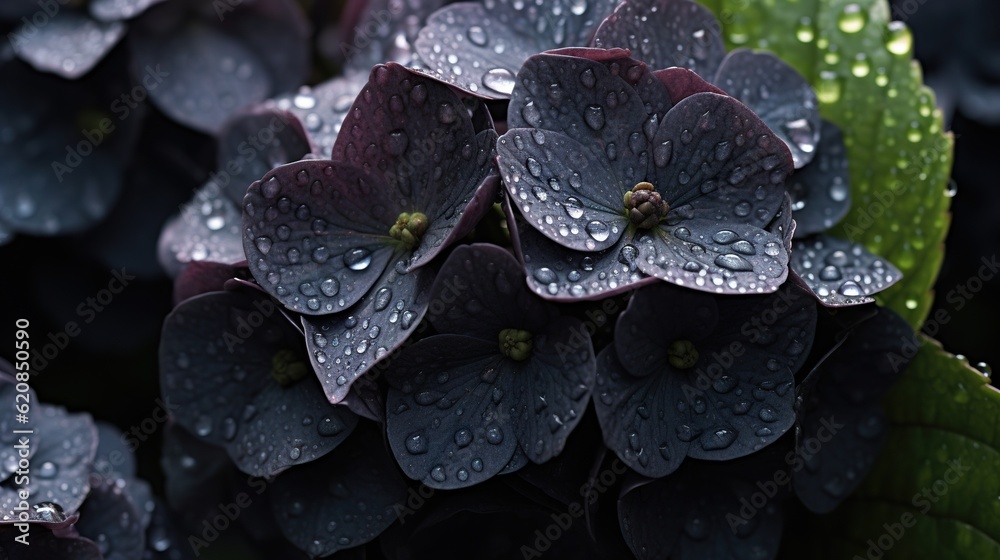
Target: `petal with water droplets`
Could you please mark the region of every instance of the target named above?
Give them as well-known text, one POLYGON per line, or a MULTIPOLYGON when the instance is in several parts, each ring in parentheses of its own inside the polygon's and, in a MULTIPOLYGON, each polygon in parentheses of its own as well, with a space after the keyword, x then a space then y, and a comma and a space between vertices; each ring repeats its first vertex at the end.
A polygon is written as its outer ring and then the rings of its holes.
POLYGON ((32 25, 28 28, 23 27, 14 32, 12 41, 17 55, 40 71, 53 73, 68 79, 75 79, 89 72, 125 35, 126 27, 123 22, 105 22, 94 20, 85 12, 67 7, 61 10, 56 6, 56 13, 45 19, 44 25, 32 25))
POLYGON ((796 171, 788 180, 787 189, 793 199, 794 216, 796 223, 795 236, 799 238, 829 229, 844 217, 850 208, 851 201, 847 154, 840 129, 825 119, 822 123, 822 130, 813 160, 807 165, 796 171))
POLYGON ((823 305, 833 307, 865 304, 875 300, 871 296, 891 286, 901 278, 902 273, 889 262, 871 253, 861 244, 822 234, 795 241, 789 265, 796 279, 806 286, 823 305))

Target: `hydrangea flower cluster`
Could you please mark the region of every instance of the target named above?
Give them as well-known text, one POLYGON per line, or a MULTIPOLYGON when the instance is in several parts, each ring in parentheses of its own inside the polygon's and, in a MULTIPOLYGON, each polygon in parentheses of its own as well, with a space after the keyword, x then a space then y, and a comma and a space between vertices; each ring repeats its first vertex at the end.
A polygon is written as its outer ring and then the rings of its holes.
MULTIPOLYGON (((269 506, 238 521, 277 557, 364 557, 373 549, 395 559, 430 554, 442 530, 496 545, 498 557, 531 557, 535 520, 574 519, 544 548, 596 558, 777 557, 786 509, 830 512, 858 486, 887 437, 879 400, 905 364, 886 351, 916 336, 902 318, 873 304, 873 295, 899 280, 900 271, 862 246, 826 234, 851 206, 846 148, 837 126, 820 118, 815 93, 805 78, 771 53, 726 49, 712 13, 690 0, 487 0, 452 4, 351 3, 355 45, 366 22, 378 22, 348 54, 343 75, 319 85, 264 100, 302 81, 303 67, 278 61, 269 47, 297 39, 296 17, 288 16, 266 34, 254 30, 259 19, 287 13, 278 1, 257 1, 211 26, 184 9, 186 29, 162 42, 152 20, 135 20, 146 31, 129 34, 131 64, 189 56, 188 50, 223 52, 222 72, 193 64, 184 71, 217 77, 193 93, 186 79, 149 94, 168 117, 216 135, 218 170, 161 233, 158 258, 175 280, 175 308, 164 322, 159 355, 161 390, 173 414, 164 454, 169 505, 183 511, 192 553, 212 544, 198 525, 219 504, 258 494, 269 506), (737 514, 761 477, 780 471, 790 483, 756 517, 737 514), (817 451, 808 442, 832 429, 844 435, 817 451), (494 530, 501 515, 505 527, 529 520, 522 536, 494 530)), ((66 558, 114 557, 109 550, 90 551, 87 508, 133 507, 128 536, 104 536, 104 541, 141 550, 155 512, 140 481, 119 486, 86 483, 89 467, 102 448, 91 429, 89 455, 59 469, 76 495, 53 494, 60 519, 35 511, 66 558)), ((111 45, 125 33, 125 20, 175 2, 95 2, 72 17, 107 27, 111 45), (111 4, 135 8, 116 20, 108 15, 111 4)), ((0 225, 21 223, 0 212, 0 225)))

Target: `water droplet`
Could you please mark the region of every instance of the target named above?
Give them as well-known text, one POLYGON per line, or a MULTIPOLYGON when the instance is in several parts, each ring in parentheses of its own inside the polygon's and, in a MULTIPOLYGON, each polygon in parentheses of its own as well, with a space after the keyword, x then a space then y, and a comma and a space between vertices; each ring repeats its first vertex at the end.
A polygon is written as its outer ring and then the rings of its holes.
POLYGON ((904 23, 900 21, 893 21, 888 24, 888 33, 886 45, 887 50, 896 55, 905 55, 909 53, 912 47, 912 34, 904 23))
POLYGON ((852 281, 845 281, 840 287, 840 293, 845 296, 850 297, 858 297, 864 295, 859 285, 852 281))
POLYGON ((256 238, 255 243, 256 247, 262 254, 267 255, 270 250, 272 246, 272 240, 268 237, 263 236, 256 238))
POLYGON ((212 418, 203 415, 198 418, 194 426, 196 434, 202 437, 206 437, 211 434, 212 428, 212 418))
POLYGON ((777 421, 779 417, 775 410, 769 407, 764 407, 759 411, 758 415, 761 420, 769 423, 777 421))
POLYGON ((345 253, 343 259, 346 266, 350 269, 356 271, 361 271, 366 269, 371 263, 371 252, 365 248, 356 248, 345 253))
POLYGON ((534 278, 541 284, 548 284, 556 282, 558 278, 556 274, 550 268, 544 267, 536 270, 533 274, 534 278))
POLYGON ((588 223, 585 228, 587 232, 592 238, 598 242, 602 242, 608 239, 610 235, 610 228, 606 223, 594 220, 588 223))
POLYGON ((58 466, 54 463, 50 461, 44 461, 40 466, 38 470, 38 477, 45 479, 52 479, 57 475, 58 471, 58 466))
POLYGON ((740 239, 738 234, 730 230, 720 230, 711 237, 715 242, 720 244, 727 245, 732 243, 740 239))
POLYGON ((815 32, 810 18, 806 17, 802 17, 799 22, 796 28, 796 37, 800 42, 807 43, 811 42, 815 36, 815 32))
MULTIPOLYGON (((483 76, 482 81, 484 86, 496 92, 507 95, 511 94, 515 85, 514 75, 508 70, 504 68, 494 68, 487 71, 483 76)), ((531 122, 527 115, 522 112, 522 116, 524 116, 526 121, 530 124, 531 122)), ((527 110, 527 104, 523 110, 527 110)))
POLYGON ((386 142, 386 151, 391 154, 397 156, 401 155, 405 152, 408 145, 408 137, 404 131, 400 130, 396 130, 389 133, 386 142))
POLYGON ((729 253, 731 254, 722 254, 717 256, 714 261, 716 265, 734 271, 753 271, 753 266, 749 261, 738 255, 729 253))
POLYGON ((581 201, 574 197, 568 197, 564 203, 563 202, 564 209, 569 217, 575 219, 580 219, 584 213, 583 205, 581 201))
POLYGON ((334 278, 329 278, 320 283, 320 289, 322 293, 328 297, 333 297, 338 293, 340 288, 340 284, 338 280, 334 278))
POLYGON ((237 424, 234 418, 230 417, 226 417, 223 421, 223 436, 226 441, 232 441, 235 437, 237 430, 237 424))
POLYGON ((537 178, 541 176, 542 170, 540 163, 535 159, 529 156, 526 160, 526 166, 528 170, 531 175, 537 178))
POLYGON ((710 432, 706 432, 700 440, 701 447, 706 450, 715 450, 728 448, 736 440, 738 433, 734 430, 726 428, 719 428, 710 432))
POLYGON ((468 39, 475 45, 480 46, 485 46, 488 41, 488 37, 487 34, 483 28, 479 26, 471 26, 467 32, 468 39))
POLYGON ((593 70, 588 68, 584 70, 581 74, 580 78, 581 82, 585 87, 590 88, 594 87, 596 83, 596 78, 593 70))
POLYGON ((495 445, 502 443, 504 436, 502 429, 498 427, 494 426, 487 430, 486 438, 488 443, 495 445))
POLYGON ((585 110, 584 115, 584 119, 587 125, 594 130, 599 130, 605 126, 605 118, 603 108, 598 105, 590 105, 585 110))
POLYGON ((428 451, 428 445, 427 438, 422 434, 415 434, 408 436, 405 442, 405 446, 408 452, 415 455, 423 454, 428 451))
POLYGON ((865 24, 866 17, 860 6, 856 2, 845 6, 838 16, 838 26, 841 31, 852 34, 861 30, 865 24))
POLYGON ((333 436, 339 434, 344 428, 343 424, 336 418, 332 416, 324 416, 317 425, 317 430, 320 435, 326 437, 333 436))
POLYGON ((374 307, 375 311, 381 311, 387 308, 392 299, 392 290, 386 287, 379 289, 375 296, 374 307))

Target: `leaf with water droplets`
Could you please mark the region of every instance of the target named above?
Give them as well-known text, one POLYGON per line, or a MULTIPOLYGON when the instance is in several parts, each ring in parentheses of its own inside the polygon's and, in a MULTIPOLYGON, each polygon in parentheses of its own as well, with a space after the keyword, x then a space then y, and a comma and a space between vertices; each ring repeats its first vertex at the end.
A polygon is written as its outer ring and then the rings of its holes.
POLYGON ((788 0, 740 3, 702 0, 715 14, 725 14, 723 32, 729 46, 764 46, 800 71, 815 88, 821 115, 842 128, 849 163, 852 208, 832 233, 858 243, 896 264, 907 277, 878 297, 882 304, 889 305, 917 327, 932 308, 932 288, 943 258, 943 243, 949 222, 947 211, 950 203, 948 181, 953 158, 953 136, 944 129, 942 111, 935 109, 934 92, 923 86, 920 68, 913 60, 912 37, 907 27, 877 0, 843 2, 805 3, 788 0))
POLYGON ((802 428, 798 436, 797 451, 805 468, 795 471, 793 477, 795 492, 806 507, 817 513, 827 513, 833 510, 861 484, 884 445, 888 434, 888 423, 880 401, 909 362, 909 358, 898 353, 904 348, 917 348, 918 342, 915 334, 904 319, 890 309, 880 307, 876 316, 866 321, 850 332, 846 341, 815 369, 809 374, 798 391, 805 399, 803 408, 798 411, 802 428))
POLYGON ((516 128, 508 130, 497 142, 497 162, 512 205, 517 207, 527 224, 564 247, 580 251, 601 251, 616 244, 626 229, 628 222, 623 211, 622 195, 632 186, 625 187, 614 175, 604 160, 591 158, 587 147, 571 137, 557 132, 546 132, 541 143, 531 129, 516 128))
POLYGON ((594 400, 606 442, 627 465, 645 476, 660 477, 674 471, 686 457, 717 460, 731 459, 750 454, 772 443, 794 423, 794 376, 809 354, 817 319, 814 303, 805 292, 789 286, 772 295, 718 298, 707 294, 685 292, 667 284, 658 284, 638 290, 616 323, 615 344, 600 352, 594 400), (665 315, 689 318, 683 322, 663 322, 665 315))
POLYGON ((516 251, 523 262, 529 288, 538 295, 546 299, 560 301, 596 300, 618 294, 659 280, 638 270, 637 262, 639 251, 626 234, 615 245, 603 251, 594 252, 574 251, 552 241, 527 224, 517 211, 511 211, 505 202, 505 212, 508 216, 509 228, 516 251))
POLYGON ((93 19, 83 11, 66 7, 57 11, 41 25, 26 24, 14 32, 12 42, 16 54, 39 71, 53 73, 68 79, 76 79, 90 71, 124 36, 127 27, 121 22, 102 22, 93 19))
POLYGON ((821 133, 812 162, 793 173, 787 184, 787 189, 793 199, 794 218, 796 222, 795 236, 799 238, 828 230, 846 215, 851 205, 848 165, 844 143, 840 129, 828 121, 823 120, 821 127, 821 133))
POLYGON ((770 502, 760 508, 754 507, 751 519, 739 517, 742 505, 761 493, 757 483, 773 484, 775 473, 787 470, 783 454, 760 452, 734 461, 718 462, 688 462, 670 476, 656 480, 638 482, 623 492, 618 501, 618 516, 623 538, 639 560, 650 560, 668 558, 775 558, 781 543, 784 515, 778 499, 768 495, 770 502))
POLYGON ((387 450, 383 446, 380 431, 374 424, 364 423, 355 434, 333 453, 309 464, 297 467, 276 478, 271 488, 271 508, 275 519, 285 537, 313 558, 327 556, 343 549, 356 547, 371 541, 397 520, 400 512, 398 507, 407 500, 407 488, 387 450))
POLYGON ((94 485, 80 509, 80 518, 75 526, 81 535, 98 544, 105 560, 130 560, 141 557, 145 547, 145 537, 142 517, 130 500, 126 492, 112 480, 103 479, 99 476, 92 478, 94 485))
POLYGON ((316 459, 338 446, 355 427, 358 418, 345 407, 332 406, 327 400, 301 348, 301 334, 292 328, 272 301, 254 293, 218 292, 198 296, 180 304, 165 320, 159 355, 162 391, 177 422, 207 442, 224 447, 240 471, 256 476, 272 476, 292 466, 316 459), (307 416, 314 421, 303 422, 307 416))
POLYGON ((629 48, 637 58, 657 69, 673 67, 684 67, 710 78, 726 54, 719 25, 712 13, 697 3, 683 0, 652 2, 627 0, 618 6, 613 14, 607 17, 597 30, 593 42, 596 47, 609 48, 616 47, 629 48))
MULTIPOLYGON (((19 467, 18 461, 28 459, 31 467, 29 475, 21 484, 0 486, 0 516, 9 519, 17 519, 18 511, 14 509, 20 502, 19 490, 27 492, 30 498, 27 502, 32 506, 45 502, 57 503, 67 515, 77 511, 90 489, 89 476, 97 448, 97 430, 89 413, 70 414, 62 407, 39 403, 33 390, 26 392, 31 405, 27 423, 16 423, 14 413, 0 421, 0 429, 4 429, 7 450, 0 451, 0 480, 14 481, 19 467), (30 444, 27 449, 28 457, 21 455, 21 449, 15 449, 18 438, 25 438, 30 444), (16 435, 13 430, 31 430, 33 435, 24 436, 16 435)), ((0 397, 15 404, 16 389, 13 381, 0 380, 0 397)))
POLYGON ((536 53, 562 47, 583 46, 588 42, 598 23, 611 12, 615 4, 613 0, 562 0, 537 5, 517 0, 498 0, 484 4, 465 2, 445 7, 429 17, 415 44, 419 56, 430 68, 430 74, 445 82, 481 97, 492 99, 507 99, 517 83, 515 78, 527 57, 536 53))
POLYGON ((215 180, 233 203, 241 206, 248 187, 255 181, 277 166, 303 159, 311 150, 309 140, 301 122, 292 112, 257 106, 233 116, 226 121, 218 136, 217 175, 215 180))
POLYGON ((168 220, 160 234, 157 250, 159 263, 171 276, 178 276, 189 264, 197 262, 211 262, 231 265, 245 260, 241 231, 242 216, 239 208, 216 182, 210 181, 195 192, 190 202, 181 208, 180 214, 168 220))
POLYGON ((303 316, 302 322, 310 361, 330 402, 339 403, 346 398, 354 380, 374 369, 383 371, 387 364, 381 362, 395 359, 395 351, 412 335, 418 332, 418 325, 426 312, 431 299, 430 288, 437 272, 435 264, 406 273, 404 260, 397 260, 395 266, 389 266, 366 296, 353 306, 340 313, 318 317, 303 316))
POLYGON ((869 252, 863 245, 823 234, 795 241, 795 247, 790 260, 790 266, 794 274, 815 296, 824 306, 833 307, 864 304, 875 300, 871 296, 899 281, 902 275, 891 263, 869 252))
POLYGON ((738 49, 727 54, 712 81, 728 93, 748 106, 789 147, 796 169, 800 168, 812 161, 820 136, 820 120, 815 92, 805 78, 789 65, 770 53, 758 53, 745 49, 738 49))

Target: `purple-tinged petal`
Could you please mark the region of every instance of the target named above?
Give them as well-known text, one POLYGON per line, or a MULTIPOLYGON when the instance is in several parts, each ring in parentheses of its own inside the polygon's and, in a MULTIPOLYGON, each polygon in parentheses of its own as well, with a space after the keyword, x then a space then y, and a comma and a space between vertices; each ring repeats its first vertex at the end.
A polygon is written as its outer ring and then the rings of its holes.
POLYGON ((382 434, 373 426, 359 426, 358 432, 333 453, 309 464, 298 467, 278 477, 271 488, 271 506, 274 517, 284 536, 312 557, 324 557, 341 550, 370 542, 396 521, 399 513, 398 505, 407 502, 407 488, 387 450, 383 447, 382 434))
POLYGON ((417 2, 400 2, 392 0, 348 0, 340 14, 339 31, 336 36, 337 42, 320 40, 320 49, 329 58, 345 68, 346 72, 362 71, 366 74, 375 65, 387 62, 395 62, 406 65, 412 63, 415 53, 413 45, 429 16, 444 4, 444 0, 433 0, 417 2))
POLYGON ((335 313, 351 306, 366 294, 402 247, 388 235, 400 212, 409 207, 407 199, 395 196, 380 196, 381 185, 359 169, 348 164, 321 160, 308 160, 281 166, 251 185, 244 200, 244 226, 243 245, 251 272, 265 290, 291 310, 310 315, 335 313))
POLYGON ((404 350, 385 375, 391 384, 387 400, 387 429, 389 442, 397 461, 406 475, 432 488, 449 489, 466 487, 488 480, 506 467, 518 446, 517 436, 511 429, 508 407, 513 385, 512 372, 502 367, 505 360, 498 350, 498 342, 451 334, 434 336, 418 342, 404 350))
POLYGON ((561 47, 583 46, 589 41, 598 23, 612 11, 616 2, 609 0, 597 0, 586 2, 561 0, 540 5, 512 0, 500 0, 484 4, 467 2, 447 6, 430 16, 414 45, 422 61, 428 64, 430 75, 475 95, 491 99, 507 99, 516 85, 515 77, 526 59, 536 53, 561 47))
POLYGON ((239 208, 216 182, 209 181, 206 185, 197 190, 189 203, 182 208, 179 215, 165 222, 158 241, 158 261, 170 276, 178 276, 189 264, 202 261, 226 264, 234 264, 245 260, 241 231, 242 216, 239 208))
POLYGON ((624 235, 616 245, 599 252, 586 252, 569 250, 550 240, 525 223, 523 218, 508 207, 506 211, 512 238, 519 257, 524 263, 528 286, 536 294, 546 299, 558 301, 596 300, 618 294, 659 280, 638 270, 639 249, 624 235))
POLYGON ((833 510, 861 484, 883 447, 888 435, 888 422, 880 402, 885 393, 906 367, 909 359, 900 355, 900 349, 911 345, 915 348, 919 343, 912 329, 899 315, 886 308, 879 308, 877 316, 863 323, 850 333, 844 345, 838 349, 809 376, 802 386, 813 387, 811 392, 804 392, 805 403, 800 413, 802 428, 797 444, 797 450, 807 468, 794 471, 793 479, 795 491, 802 503, 811 511, 822 514, 833 510), (817 451, 810 440, 822 442, 817 451), (809 378, 819 376, 818 382, 809 378))
POLYGON ((89 414, 72 414, 60 407, 38 403, 34 391, 17 392, 13 383, 0 382, 0 397, 11 404, 27 402, 31 404, 27 422, 18 423, 14 411, 0 422, 0 428, 4 428, 9 440, 8 449, 0 452, 2 480, 14 482, 19 459, 30 460, 31 471, 23 484, 0 486, 0 519, 18 519, 18 512, 14 508, 22 501, 19 490, 28 492, 30 506, 37 506, 46 502, 57 504, 66 516, 77 511, 90 490, 89 478, 97 447, 97 430, 89 414), (14 430, 32 430, 31 434, 16 434, 14 430), (14 397, 26 394, 27 401, 14 397), (17 449, 15 444, 26 444, 25 448, 17 449), (27 458, 20 454, 23 449, 27 449, 27 458))
POLYGON ((152 6, 166 0, 91 0, 88 5, 89 11, 92 16, 98 20, 103 21, 117 21, 131 19, 141 14, 152 6))
MULTIPOLYGON (((587 148, 586 163, 604 161, 613 175, 623 181, 644 181, 648 164, 647 145, 653 134, 644 134, 650 114, 636 88, 641 85, 657 87, 656 81, 643 64, 626 57, 614 62, 544 53, 527 59, 517 76, 519 86, 514 90, 508 110, 508 124, 510 128, 535 128, 558 132, 570 137, 587 148)), ((668 103, 666 92, 659 88, 662 95, 660 103, 668 103)))
POLYGON ((676 217, 667 215, 668 224, 690 217, 705 218, 727 224, 750 224, 762 227, 770 222, 783 200, 785 179, 792 173, 792 162, 788 149, 763 122, 744 105, 731 97, 710 93, 698 93, 683 99, 668 112, 653 141, 655 180, 650 180, 668 203, 676 217))
POLYGON ((594 37, 594 46, 604 48, 619 47, 631 49, 635 56, 655 68, 684 67, 703 75, 711 76, 722 61, 726 51, 719 24, 711 12, 699 4, 686 0, 655 0, 651 2, 628 0, 619 5, 601 24, 594 37))
POLYGON ((132 503, 124 489, 111 480, 92 477, 93 487, 80 509, 80 519, 75 526, 81 535, 97 543, 101 548, 102 557, 106 560, 130 560, 141 557, 145 547, 145 537, 141 514, 132 503))
POLYGON ((685 292, 664 283, 638 290, 618 320, 615 331, 616 344, 599 353, 595 404, 607 444, 625 463, 645 476, 659 477, 669 474, 687 457, 716 460, 727 460, 748 455, 773 442, 794 424, 794 376, 810 351, 816 323, 816 311, 813 301, 802 291, 785 287, 775 295, 718 298, 705 294, 685 292), (662 329, 664 318, 673 316, 677 309, 682 310, 688 328, 662 329), (658 370, 645 354, 664 348, 658 370))
POLYGON ((727 95, 724 91, 706 81, 695 72, 686 68, 673 67, 654 71, 653 73, 666 87, 673 105, 686 98, 697 93, 715 93, 723 95, 727 95))
POLYGON ((302 124, 293 113, 258 106, 231 117, 223 126, 218 138, 217 173, 214 180, 223 187, 228 197, 237 205, 241 205, 249 186, 272 169, 280 165, 300 160, 311 151, 310 143, 302 124))
POLYGON ((683 286, 701 291, 723 294, 773 293, 786 280, 788 273, 788 254, 781 236, 751 225, 726 223, 723 219, 694 218, 682 221, 676 226, 662 226, 639 237, 634 244, 638 247, 637 267, 644 273, 683 286))
POLYGON ((159 355, 162 391, 178 422, 206 442, 224 447, 240 471, 255 476, 272 476, 292 466, 314 460, 335 448, 350 434, 357 422, 357 417, 345 408, 330 405, 314 377, 301 348, 301 334, 291 328, 274 303, 255 294, 218 292, 195 297, 182 303, 165 320, 159 355))
POLYGON ((720 66, 713 82, 752 109, 789 148, 796 168, 801 168, 812 160, 820 135, 820 119, 816 94, 807 80, 792 67, 771 53, 756 53, 746 49, 739 49, 728 53, 720 66))
POLYGON ((824 120, 821 126, 821 133, 812 162, 794 173, 788 181, 787 188, 793 200, 794 217, 797 224, 795 234, 797 238, 827 230, 842 219, 848 211, 851 203, 847 154, 840 129, 836 125, 824 120))
POLYGON ((100 550, 95 543, 85 538, 77 537, 62 538, 45 529, 29 532, 29 546, 14 542, 15 538, 24 534, 12 524, 0 524, 0 553, 8 560, 37 560, 41 558, 48 558, 64 560, 104 560, 100 550))
POLYGON ((387 268, 365 297, 352 307, 340 313, 316 317, 304 316, 302 321, 310 361, 330 402, 339 403, 346 397, 353 382, 376 366, 383 367, 379 362, 388 358, 417 330, 416 326, 426 313, 430 299, 430 288, 436 273, 436 267, 424 267, 408 272, 402 259, 387 268))
POLYGON ((789 265, 794 274, 801 279, 823 305, 830 307, 865 304, 874 301, 873 295, 891 286, 902 277, 902 273, 889 262, 868 251, 863 245, 823 234, 795 241, 789 265))
POLYGON ((21 28, 12 33, 16 40, 12 42, 17 55, 39 71, 53 73, 68 79, 76 79, 90 71, 125 35, 126 27, 123 22, 105 22, 94 20, 84 12, 67 7, 59 10, 41 26, 30 25, 34 32, 21 28))
POLYGON ((616 244, 628 225, 622 196, 633 186, 624 186, 608 167, 605 160, 592 158, 588 147, 568 135, 536 129, 515 128, 509 130, 497 142, 497 162, 513 206, 517 208, 530 226, 564 247, 582 251, 600 251, 616 244))
POLYGON ((175 304, 205 293, 223 291, 230 280, 237 278, 246 279, 250 275, 245 267, 224 264, 213 262, 193 262, 183 270, 174 282, 173 300, 175 304))
POLYGON ((393 207, 392 224, 401 212, 421 212, 427 217, 428 225, 413 253, 410 269, 426 264, 447 245, 467 233, 491 206, 496 182, 486 180, 491 172, 496 133, 488 131, 475 132, 468 108, 448 87, 395 64, 373 67, 369 81, 358 97, 343 124, 343 132, 333 147, 332 160, 352 162, 370 175, 385 191, 385 203, 393 207))

